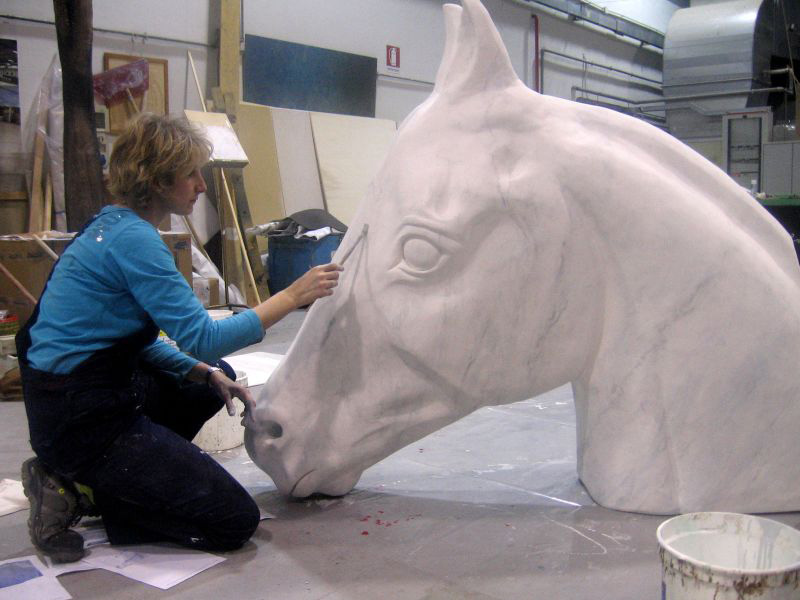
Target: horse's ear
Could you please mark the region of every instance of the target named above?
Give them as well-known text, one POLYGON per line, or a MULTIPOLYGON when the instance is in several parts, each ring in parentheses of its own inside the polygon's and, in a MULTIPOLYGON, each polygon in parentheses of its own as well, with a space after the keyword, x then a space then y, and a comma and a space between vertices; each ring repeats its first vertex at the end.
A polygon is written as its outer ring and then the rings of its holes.
POLYGON ((488 13, 479 0, 462 0, 463 9, 447 3, 444 7, 446 30, 446 41, 444 55, 438 72, 434 91, 446 95, 464 95, 489 89, 501 89, 517 83, 519 79, 514 71, 504 44, 488 13))
POLYGON ((462 8, 454 4, 444 4, 443 9, 445 24, 445 46, 443 56, 437 73, 435 87, 436 89, 440 89, 443 84, 443 80, 450 69, 452 60, 454 56, 462 14, 462 8))

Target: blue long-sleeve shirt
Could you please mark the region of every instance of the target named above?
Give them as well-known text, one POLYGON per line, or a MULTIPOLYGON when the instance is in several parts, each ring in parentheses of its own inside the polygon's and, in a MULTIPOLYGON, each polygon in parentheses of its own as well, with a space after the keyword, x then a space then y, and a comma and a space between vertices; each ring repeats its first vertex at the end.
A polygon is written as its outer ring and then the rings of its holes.
POLYGON ((84 233, 72 243, 61 258, 42 296, 38 320, 30 330, 32 344, 27 358, 35 369, 65 375, 91 355, 142 329, 150 319, 179 345, 181 351, 157 340, 143 351, 143 359, 183 378, 199 360, 212 362, 247 345, 261 341, 264 332, 258 317, 252 309, 220 321, 212 320, 176 267, 173 257, 155 228, 127 207, 105 206, 84 233))

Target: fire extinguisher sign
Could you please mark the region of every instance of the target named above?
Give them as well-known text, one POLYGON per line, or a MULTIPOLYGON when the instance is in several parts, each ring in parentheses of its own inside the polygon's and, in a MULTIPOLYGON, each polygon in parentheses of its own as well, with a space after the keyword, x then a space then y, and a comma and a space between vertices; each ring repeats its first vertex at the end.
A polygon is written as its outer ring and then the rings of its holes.
POLYGON ((396 70, 400 70, 400 48, 396 46, 388 45, 386 47, 386 65, 389 69, 396 70))

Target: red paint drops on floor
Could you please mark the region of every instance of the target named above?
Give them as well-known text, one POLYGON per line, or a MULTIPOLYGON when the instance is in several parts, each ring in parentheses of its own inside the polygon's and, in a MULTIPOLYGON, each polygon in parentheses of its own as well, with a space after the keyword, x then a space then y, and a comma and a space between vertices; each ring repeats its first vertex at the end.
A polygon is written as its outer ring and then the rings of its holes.
POLYGON ((361 534, 362 536, 366 536, 369 535, 369 532, 365 530, 366 531, 362 531, 361 534))
POLYGON ((368 522, 371 517, 371 515, 368 515, 359 520, 362 522, 368 522))

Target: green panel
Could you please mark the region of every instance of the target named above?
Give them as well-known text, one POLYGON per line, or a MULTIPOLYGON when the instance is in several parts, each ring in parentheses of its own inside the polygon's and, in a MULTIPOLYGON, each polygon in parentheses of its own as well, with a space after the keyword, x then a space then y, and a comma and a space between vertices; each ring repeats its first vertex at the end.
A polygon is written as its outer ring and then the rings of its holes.
POLYGON ((759 201, 765 206, 800 206, 800 196, 773 196, 759 201))

